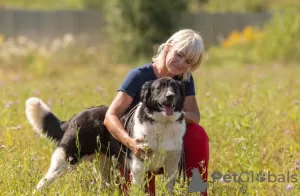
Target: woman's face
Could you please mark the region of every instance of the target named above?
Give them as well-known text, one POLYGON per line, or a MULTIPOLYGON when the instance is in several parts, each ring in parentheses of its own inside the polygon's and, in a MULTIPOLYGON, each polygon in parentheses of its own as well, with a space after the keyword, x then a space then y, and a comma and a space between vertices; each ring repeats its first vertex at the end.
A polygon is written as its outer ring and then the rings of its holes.
POLYGON ((170 45, 167 50, 167 56, 166 54, 165 64, 168 70, 168 72, 174 76, 176 75, 180 75, 189 71, 192 66, 192 59, 187 59, 184 53, 184 51, 178 51, 171 47, 170 45))

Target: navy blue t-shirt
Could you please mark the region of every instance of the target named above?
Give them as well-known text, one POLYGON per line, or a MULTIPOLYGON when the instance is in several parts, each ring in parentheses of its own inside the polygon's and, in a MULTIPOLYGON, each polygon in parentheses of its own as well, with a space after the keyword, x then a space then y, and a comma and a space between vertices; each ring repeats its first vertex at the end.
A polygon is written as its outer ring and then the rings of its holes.
MULTIPOLYGON (((131 70, 121 85, 118 91, 121 91, 126 93, 133 98, 130 108, 134 107, 135 105, 139 103, 140 99, 140 95, 141 89, 143 85, 145 82, 157 79, 153 69, 152 63, 149 63, 131 70)), ((190 81, 184 81, 185 85, 185 95, 188 96, 195 95, 194 81, 192 75, 189 80, 190 81)), ((178 77, 174 77, 175 80, 178 77)))

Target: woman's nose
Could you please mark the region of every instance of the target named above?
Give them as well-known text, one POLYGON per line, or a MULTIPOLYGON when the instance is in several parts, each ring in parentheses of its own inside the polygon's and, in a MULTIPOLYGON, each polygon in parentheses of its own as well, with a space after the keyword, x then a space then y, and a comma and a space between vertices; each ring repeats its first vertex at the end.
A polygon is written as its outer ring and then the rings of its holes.
POLYGON ((185 65, 185 58, 181 58, 179 62, 179 66, 182 67, 185 65))
POLYGON ((184 68, 186 67, 186 62, 185 58, 181 58, 179 62, 179 67, 184 68))

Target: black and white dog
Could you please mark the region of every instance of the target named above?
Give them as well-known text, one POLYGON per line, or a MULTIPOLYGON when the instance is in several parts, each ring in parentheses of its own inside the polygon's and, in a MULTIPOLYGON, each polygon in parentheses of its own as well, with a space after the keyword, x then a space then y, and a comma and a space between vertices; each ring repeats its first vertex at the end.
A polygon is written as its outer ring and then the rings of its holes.
MULTIPOLYGON (((127 129, 133 138, 143 138, 144 142, 139 144, 147 148, 152 152, 149 157, 149 163, 145 165, 145 160, 141 160, 129 151, 129 156, 125 156, 122 152, 126 151, 125 147, 111 135, 103 123, 108 106, 99 106, 86 109, 75 115, 67 121, 60 121, 40 99, 36 98, 29 98, 26 102, 26 115, 28 120, 33 127, 35 131, 58 142, 58 146, 53 153, 51 159, 51 163, 47 173, 38 183, 36 190, 41 190, 48 184, 52 182, 62 173, 68 170, 69 166, 75 166, 82 159, 98 152, 104 156, 99 159, 116 157, 122 165, 125 159, 128 160, 128 168, 131 172, 132 178, 132 183, 136 185, 143 185, 145 171, 153 171, 163 167, 165 168, 165 175, 170 181, 166 184, 169 194, 173 191, 177 172, 182 150, 183 138, 186 128, 183 112, 184 96, 184 84, 171 78, 161 78, 144 84, 141 91, 141 102, 137 105, 133 115, 126 114, 121 118, 122 123, 128 124, 127 129)), ((106 175, 102 173, 103 180, 108 180, 106 175)))

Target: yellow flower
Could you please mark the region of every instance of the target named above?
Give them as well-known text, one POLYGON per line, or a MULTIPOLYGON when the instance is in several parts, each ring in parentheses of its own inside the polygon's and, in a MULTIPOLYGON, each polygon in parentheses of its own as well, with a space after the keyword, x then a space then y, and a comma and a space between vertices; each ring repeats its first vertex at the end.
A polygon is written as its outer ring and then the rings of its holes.
POLYGON ((251 41, 255 39, 255 33, 253 28, 249 26, 245 27, 243 30, 243 34, 246 40, 247 41, 251 41))
POLYGON ((0 34, 0 44, 4 42, 4 35, 0 34))
POLYGON ((254 28, 250 26, 247 26, 240 32, 236 30, 233 30, 225 40, 223 41, 222 46, 225 47, 231 47, 231 46, 236 44, 240 44, 253 41, 257 39, 259 39, 263 36, 263 32, 261 31, 259 31, 254 28))

